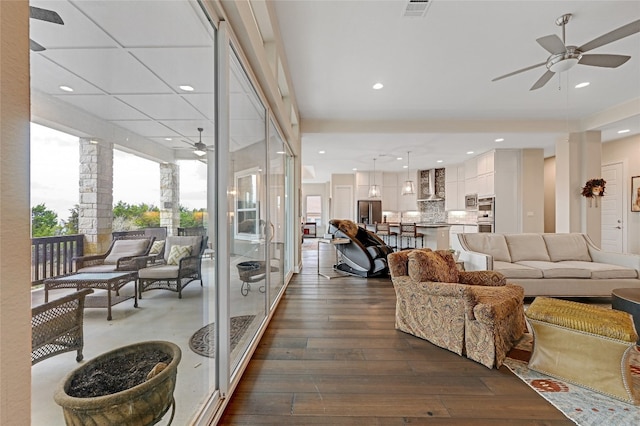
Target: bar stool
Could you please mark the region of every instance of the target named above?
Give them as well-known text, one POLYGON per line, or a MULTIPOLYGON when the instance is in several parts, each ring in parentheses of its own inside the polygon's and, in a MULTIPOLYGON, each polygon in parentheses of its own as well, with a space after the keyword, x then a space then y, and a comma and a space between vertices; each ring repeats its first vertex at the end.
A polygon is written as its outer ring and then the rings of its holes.
POLYGON ((400 223, 400 230, 401 242, 406 238, 410 241, 410 239, 413 239, 413 246, 408 245, 403 248, 417 248, 416 238, 421 238, 421 247, 424 247, 424 234, 417 232, 417 228, 416 223, 400 223))
POLYGON ((398 233, 394 231, 391 231, 389 223, 375 223, 375 233, 382 238, 385 243, 392 248, 397 248, 397 241, 398 233), (390 241, 391 236, 395 236, 395 245, 391 245, 391 239, 390 241))

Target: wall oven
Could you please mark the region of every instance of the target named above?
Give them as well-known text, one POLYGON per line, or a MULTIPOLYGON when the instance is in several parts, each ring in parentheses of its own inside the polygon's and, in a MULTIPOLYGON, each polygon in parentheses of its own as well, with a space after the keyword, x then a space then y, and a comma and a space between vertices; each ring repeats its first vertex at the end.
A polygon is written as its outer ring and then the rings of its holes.
POLYGON ((494 198, 482 198, 478 200, 478 204, 477 209, 478 211, 477 216, 478 232, 492 233, 495 232, 494 211, 495 206, 495 202, 494 198))
POLYGON ((469 194, 465 195, 465 209, 468 210, 476 210, 477 208, 478 199, 477 194, 469 194))

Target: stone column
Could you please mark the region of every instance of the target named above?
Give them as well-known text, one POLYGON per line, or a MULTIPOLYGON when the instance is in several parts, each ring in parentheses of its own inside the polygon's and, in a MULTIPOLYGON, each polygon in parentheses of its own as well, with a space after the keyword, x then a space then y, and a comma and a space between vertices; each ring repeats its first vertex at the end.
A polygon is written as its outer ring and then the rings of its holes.
POLYGON ((168 164, 160 163, 160 226, 167 227, 167 235, 177 235, 177 229, 180 224, 179 201, 179 167, 176 163, 168 164))
POLYGON ((85 254, 97 254, 104 253, 108 248, 112 240, 113 202, 113 144, 88 138, 80 138, 79 208, 79 219, 78 232, 85 235, 85 254))

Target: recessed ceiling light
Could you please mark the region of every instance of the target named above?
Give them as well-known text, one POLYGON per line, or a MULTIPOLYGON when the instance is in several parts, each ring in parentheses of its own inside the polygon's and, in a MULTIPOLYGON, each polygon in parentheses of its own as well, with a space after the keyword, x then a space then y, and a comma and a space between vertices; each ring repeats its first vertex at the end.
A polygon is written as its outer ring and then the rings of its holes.
POLYGON ((356 168, 351 169, 354 171, 355 171, 359 170, 356 168))
POLYGON ((397 160, 401 160, 404 158, 400 157, 397 157, 397 160))
POLYGON ((172 138, 168 137, 166 137, 165 140, 168 141, 172 141, 172 138))
POLYGON ((281 154, 281 155, 285 154, 285 151, 277 151, 277 154, 281 154))
POLYGON ((319 154, 325 154, 325 151, 323 150, 318 151, 319 154))
POLYGON ((503 142, 504 140, 504 138, 499 138, 495 139, 495 142, 503 142))
POLYGON ((577 88, 583 88, 591 84, 589 83, 591 82, 583 82, 578 84, 574 87, 577 88))
POLYGON ((373 85, 373 89, 375 90, 379 90, 383 88, 385 86, 381 83, 376 83, 373 85))
POLYGON ((474 151, 467 151, 466 154, 469 155, 474 154, 474 151))
POLYGON ((435 162, 440 163, 444 162, 442 161, 444 160, 438 160, 435 162))
POLYGON ((405 169, 408 168, 408 165, 403 165, 404 170, 405 169))
POLYGON ((624 130, 620 130, 616 133, 621 134, 630 132, 630 129, 622 129, 624 130))
POLYGON ((58 87, 60 88, 60 89, 66 92, 73 92, 74 90, 74 89, 68 86, 62 85, 58 87))
POLYGON ((184 91, 194 91, 194 88, 192 86, 188 85, 180 85, 179 88, 184 91))

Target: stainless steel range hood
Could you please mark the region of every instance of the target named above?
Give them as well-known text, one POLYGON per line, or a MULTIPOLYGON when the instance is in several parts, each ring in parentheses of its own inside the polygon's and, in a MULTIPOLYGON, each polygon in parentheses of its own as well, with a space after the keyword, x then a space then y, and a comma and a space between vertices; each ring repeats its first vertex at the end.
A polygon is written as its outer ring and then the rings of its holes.
MULTIPOLYGON (((435 169, 429 169, 428 172, 428 194, 427 192, 428 197, 419 199, 416 201, 442 201, 445 199, 439 196, 438 196, 437 192, 435 188, 436 181, 435 174, 435 169)), ((425 192, 421 189, 420 196, 425 192)))

